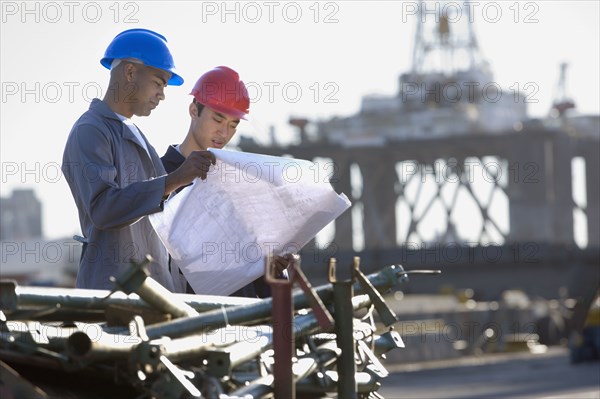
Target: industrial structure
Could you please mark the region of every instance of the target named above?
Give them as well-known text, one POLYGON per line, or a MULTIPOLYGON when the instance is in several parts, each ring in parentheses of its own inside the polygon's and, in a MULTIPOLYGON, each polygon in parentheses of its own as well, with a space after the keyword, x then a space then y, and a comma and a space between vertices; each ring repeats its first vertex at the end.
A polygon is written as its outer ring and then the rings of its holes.
MULTIPOLYGON (((398 92, 394 97, 370 96, 364 98, 358 114, 316 122, 295 118, 290 122, 300 130, 301 142, 295 145, 263 146, 248 139, 240 141, 241 150, 329 162, 323 169, 330 172, 332 184, 336 190, 347 194, 354 207, 335 221, 335 232, 325 248, 305 249, 305 253, 317 253, 314 268, 306 271, 325 277, 322 266, 326 254, 346 259, 357 251, 372 264, 404 263, 410 265, 431 265, 444 270, 442 283, 456 288, 471 287, 482 297, 497 298, 502 290, 519 287, 534 295, 555 299, 563 287, 576 297, 582 281, 597 281, 600 243, 600 190, 597 184, 600 167, 600 115, 577 115, 573 100, 566 94, 566 66, 562 65, 553 107, 546 119, 530 119, 527 115, 528 95, 501 87, 494 82, 491 67, 481 56, 470 18, 457 19, 450 15, 429 15, 419 15, 415 36, 412 69, 400 76, 398 92), (316 135, 307 134, 306 125, 315 124, 316 135), (540 272, 547 277, 540 281, 540 272)), ((429 281, 411 286, 415 292, 439 292, 440 281, 429 281)))
POLYGON ((527 96, 518 92, 505 92, 494 83, 490 66, 481 58, 472 25, 454 26, 449 15, 440 15, 433 24, 424 17, 417 26, 412 70, 400 76, 398 94, 392 97, 366 97, 358 114, 318 122, 315 137, 306 133, 307 120, 296 118, 289 121, 300 130, 301 144, 286 146, 262 146, 245 139, 239 144, 245 151, 307 159, 329 159, 330 180, 336 191, 346 193, 354 206, 336 220, 331 240, 320 248, 315 241, 302 250, 302 270, 297 259, 289 266, 291 280, 277 280, 267 261, 266 280, 273 289, 273 298, 260 300, 171 294, 146 275, 145 264, 138 264, 114 279, 115 291, 52 289, 20 286, 12 281, 0 284, 0 382, 6 381, 15 396, 145 397, 270 398, 319 397, 337 392, 339 398, 379 398, 377 390, 388 374, 378 358, 405 345, 399 334, 390 328, 400 319, 383 296, 417 267, 442 270, 441 276, 413 280, 401 289, 408 293, 439 293, 443 287, 454 289, 469 288, 488 307, 476 315, 461 311, 460 322, 477 322, 478 329, 463 350, 471 353, 486 346, 509 345, 487 334, 486 322, 505 329, 517 320, 514 336, 519 336, 521 326, 533 326, 531 309, 516 309, 498 300, 506 290, 521 290, 528 295, 552 299, 575 298, 575 305, 565 309, 566 332, 580 329, 600 281, 600 189, 597 184, 600 167, 600 116, 577 116, 574 101, 566 91, 566 65, 562 65, 555 101, 547 119, 533 120, 527 118, 527 96), (332 256, 339 265, 352 265, 345 275, 332 256), (327 281, 313 290, 311 283, 327 281), (376 309, 378 326, 370 312, 376 309), (293 283, 302 289, 292 292, 293 283))

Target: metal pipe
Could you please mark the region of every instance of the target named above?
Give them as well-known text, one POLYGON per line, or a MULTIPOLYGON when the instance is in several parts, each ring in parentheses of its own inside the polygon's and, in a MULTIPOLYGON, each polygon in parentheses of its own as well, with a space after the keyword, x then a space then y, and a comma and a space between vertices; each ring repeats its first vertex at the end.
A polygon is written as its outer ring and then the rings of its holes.
POLYGON ((175 318, 198 316, 199 314, 196 310, 177 298, 168 290, 150 276, 146 266, 153 260, 147 254, 145 260, 139 263, 134 263, 117 278, 111 278, 116 287, 127 294, 135 292, 146 302, 156 309, 166 314, 170 314, 175 318))
MULTIPOLYGON (((78 327, 58 327, 41 323, 36 321, 29 321, 25 322, 17 321, 7 321, 2 325, 3 330, 0 334, 0 347, 4 347, 8 348, 12 347, 29 348, 32 350, 39 347, 59 352, 63 350, 66 346, 67 339, 73 332, 77 331, 82 327, 87 328, 88 324, 80 323, 78 327)), ((100 330, 99 326, 96 330, 100 330)))
MULTIPOLYGON (((31 311, 43 309, 50 312, 53 307, 54 320, 63 320, 63 312, 71 311, 75 313, 75 317, 88 311, 94 314, 104 314, 100 312, 111 306, 120 306, 134 308, 151 309, 153 308, 135 293, 127 294, 119 291, 113 292, 106 290, 84 289, 53 287, 18 286, 15 281, 0 281, 0 308, 12 317, 18 311, 31 311)), ((184 302, 199 312, 204 312, 225 307, 237 306, 261 302, 261 299, 205 295, 178 294, 170 293, 179 301, 184 302)))
POLYGON ((104 359, 118 359, 127 358, 137 345, 143 341, 139 337, 125 336, 121 341, 130 341, 128 342, 114 342, 100 337, 93 341, 86 333, 79 331, 74 333, 68 338, 66 346, 68 354, 78 359, 91 359, 95 360, 104 359))
MULTIPOLYGON (((337 368, 339 377, 338 384, 338 395, 340 398, 357 399, 357 386, 355 378, 356 369, 355 358, 355 345, 353 331, 353 311, 352 307, 353 287, 353 280, 338 281, 335 277, 336 260, 332 258, 329 264, 329 280, 333 284, 334 300, 335 328, 337 345, 340 350, 340 355, 337 364, 337 368)), ((354 257, 354 264, 356 264, 358 258, 354 257)))
MULTIPOLYGON (((0 308, 8 315, 17 310, 28 310, 32 308, 44 308, 55 307, 62 310, 71 309, 77 312, 104 310, 110 306, 115 305, 136 308, 152 308, 135 293, 129 295, 119 291, 113 292, 107 290, 81 289, 58 287, 44 287, 20 286, 14 281, 3 279, 0 283, 0 308)), ((199 312, 204 312, 229 307, 248 305, 256 305, 264 301, 260 299, 206 295, 172 294, 177 299, 183 301, 199 312)), ((397 279, 405 275, 418 272, 413 270, 409 271, 404 271, 401 266, 392 265, 378 272, 368 276, 369 280, 378 291, 382 292, 390 288, 397 283, 397 279)), ((316 292, 324 302, 330 301, 332 296, 326 285, 316 288, 316 292)), ((300 293, 294 293, 295 310, 309 306, 300 293)), ((45 316, 47 320, 62 320, 62 314, 54 313, 55 317, 51 318, 52 314, 45 316)), ((262 306, 266 311, 265 315, 270 314, 270 303, 262 306)), ((354 288, 356 293, 363 293, 362 289, 356 283, 354 288)), ((421 273, 429 273, 425 271, 421 273)))
POLYGON ((376 335, 374 338, 373 347, 373 351, 376 356, 380 356, 388 352, 393 349, 405 347, 404 343, 401 337, 398 332, 394 331, 388 331, 378 336, 376 335))
MULTIPOLYGON (((197 316, 175 320, 168 322, 158 323, 148 327, 147 332, 150 338, 158 338, 162 336, 179 337, 200 331, 219 328, 229 324, 256 324, 268 319, 273 305, 272 297, 253 304, 234 306, 226 309, 209 311, 197 316)), ((394 286, 405 273, 404 269, 400 266, 392 265, 376 273, 367 276, 372 285, 381 292, 385 291, 394 286)), ((329 303, 333 297, 332 284, 325 284, 314 290, 324 303, 329 303)), ((302 290, 295 290, 293 293, 294 309, 308 308, 310 304, 302 290)), ((353 290, 357 294, 364 294, 361 285, 356 283, 353 290)))
MULTIPOLYGON (((176 362, 184 360, 188 360, 197 358, 208 351, 217 347, 221 346, 234 344, 239 338, 242 333, 238 332, 232 333, 226 329, 218 329, 210 332, 210 334, 198 334, 166 341, 162 343, 163 353, 166 356, 172 361, 176 362)), ((244 327, 242 328, 255 329, 255 327, 244 327)), ((240 329, 243 326, 235 326, 240 329)))

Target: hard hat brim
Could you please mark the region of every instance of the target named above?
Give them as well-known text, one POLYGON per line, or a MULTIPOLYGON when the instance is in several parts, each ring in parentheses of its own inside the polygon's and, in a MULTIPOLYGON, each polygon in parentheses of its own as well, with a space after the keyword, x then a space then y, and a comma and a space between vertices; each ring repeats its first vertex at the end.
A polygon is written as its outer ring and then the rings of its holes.
POLYGON ((220 104, 208 103, 203 105, 214 110, 215 111, 222 113, 226 115, 231 116, 245 120, 248 120, 248 114, 230 107, 225 106, 220 104))
POLYGON ((171 72, 171 74, 172 74, 170 79, 168 80, 167 84, 171 86, 180 86, 184 83, 184 79, 179 75, 174 72, 170 71, 167 72, 171 72))

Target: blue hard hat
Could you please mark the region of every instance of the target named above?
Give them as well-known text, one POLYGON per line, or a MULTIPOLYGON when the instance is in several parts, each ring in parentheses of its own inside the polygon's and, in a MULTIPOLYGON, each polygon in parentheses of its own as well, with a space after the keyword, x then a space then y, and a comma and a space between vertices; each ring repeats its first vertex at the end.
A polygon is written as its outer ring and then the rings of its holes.
POLYGON ((146 29, 137 28, 124 31, 118 34, 112 41, 107 48, 103 57, 100 63, 109 70, 114 59, 118 59, 135 58, 141 61, 146 65, 170 72, 172 74, 167 84, 176 86, 183 85, 184 79, 177 74, 172 56, 167 45, 167 41, 165 37, 153 31, 146 29))

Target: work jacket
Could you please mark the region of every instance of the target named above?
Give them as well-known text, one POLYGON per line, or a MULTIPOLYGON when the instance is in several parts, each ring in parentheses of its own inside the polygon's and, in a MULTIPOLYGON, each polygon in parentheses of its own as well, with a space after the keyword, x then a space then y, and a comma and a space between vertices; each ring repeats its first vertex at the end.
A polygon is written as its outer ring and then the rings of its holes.
POLYGON ((148 149, 148 153, 140 144, 133 133, 103 101, 94 98, 89 108, 74 125, 69 135, 63 155, 62 169, 78 208, 81 229, 87 242, 84 246, 76 282, 77 288, 112 289, 111 276, 119 276, 131 262, 139 262, 149 254, 154 260, 149 266, 150 275, 166 288, 173 291, 173 281, 168 269, 168 253, 152 227, 147 215, 162 211, 166 174, 160 159, 155 150, 142 134, 148 149))

